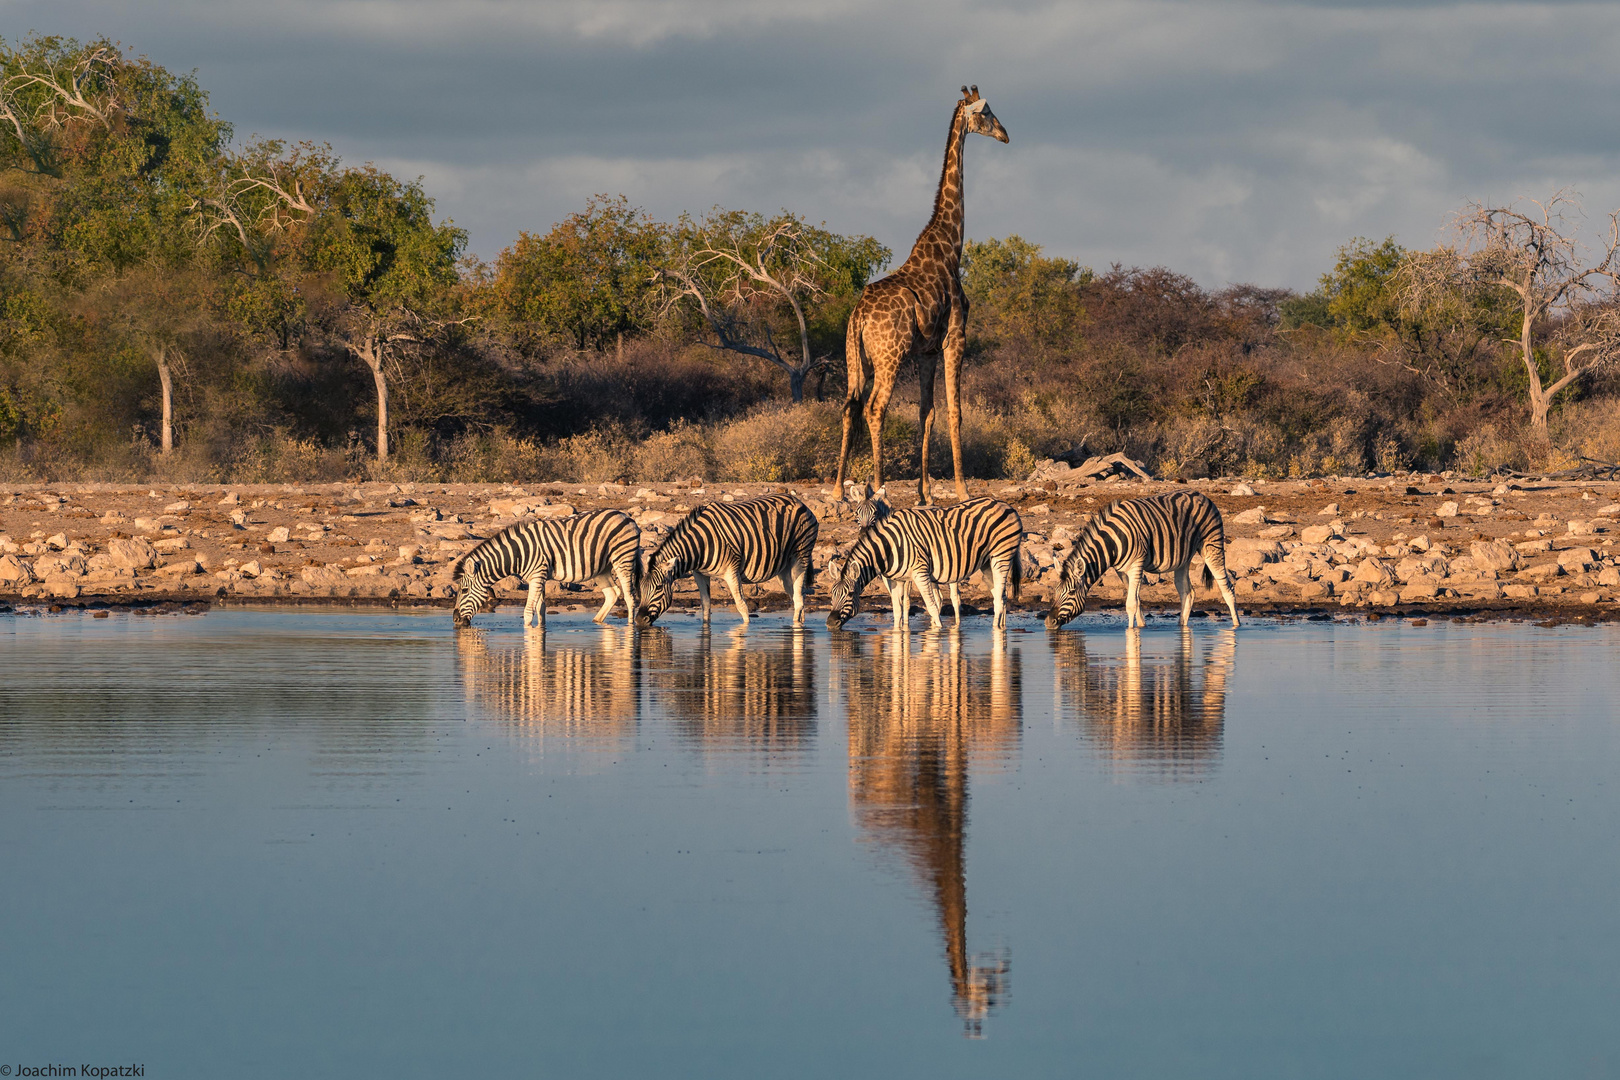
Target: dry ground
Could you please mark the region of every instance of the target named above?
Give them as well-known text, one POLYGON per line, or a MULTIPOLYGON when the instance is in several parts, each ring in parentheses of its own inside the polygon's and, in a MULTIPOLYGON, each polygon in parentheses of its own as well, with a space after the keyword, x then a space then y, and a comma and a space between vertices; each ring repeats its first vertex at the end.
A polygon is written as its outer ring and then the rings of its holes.
MULTIPOLYGON (((0 602, 71 605, 165 601, 445 603, 452 561, 476 542, 520 518, 604 507, 625 508, 643 525, 645 545, 700 501, 789 489, 803 497, 822 522, 818 564, 855 534, 850 510, 827 485, 536 485, 119 486, 91 484, 15 486, 0 490, 0 602)), ((1460 482, 1434 476, 1273 482, 973 482, 971 494, 994 494, 1019 508, 1027 533, 1024 608, 1038 610, 1056 579, 1055 543, 1080 530, 1089 515, 1110 501, 1189 487, 1208 493, 1223 511, 1240 606, 1250 610, 1480 611, 1593 618, 1620 617, 1620 572, 1613 547, 1620 483, 1460 482)), ((1175 603, 1169 580, 1149 587, 1144 600, 1155 607, 1175 603)), ((557 603, 593 608, 600 598, 553 587, 557 603)), ((748 590, 765 607, 780 607, 784 599, 775 583, 748 590)), ((1114 579, 1095 592, 1095 606, 1117 606, 1123 591, 1114 579)), ((896 506, 914 502, 914 484, 892 484, 889 491, 896 506)), ((1213 610, 1219 598, 1201 593, 1198 607, 1213 610)), ((509 580, 508 601, 525 595, 509 580)), ((985 596, 977 580, 967 597, 985 596)))

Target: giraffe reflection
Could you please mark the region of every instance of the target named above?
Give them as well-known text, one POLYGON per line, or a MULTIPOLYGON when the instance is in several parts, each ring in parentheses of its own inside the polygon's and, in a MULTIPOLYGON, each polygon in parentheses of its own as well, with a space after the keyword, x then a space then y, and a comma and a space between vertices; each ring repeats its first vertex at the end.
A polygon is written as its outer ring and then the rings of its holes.
POLYGON ((800 752, 810 749, 818 729, 814 644, 801 626, 775 633, 721 634, 717 643, 706 623, 691 646, 684 636, 677 642, 658 628, 644 632, 649 688, 663 715, 668 717, 679 737, 706 750, 756 750, 772 754, 800 752))
POLYGON ((570 748, 616 750, 634 738, 640 721, 640 636, 631 628, 593 626, 586 632, 547 635, 543 628, 530 628, 516 643, 490 645, 481 632, 456 636, 466 694, 479 713, 516 734, 541 740, 551 737, 570 741, 570 748))
POLYGON ((1221 758, 1226 687, 1234 664, 1237 637, 1231 629, 1221 631, 1207 648, 1201 664, 1195 663, 1194 636, 1189 628, 1181 629, 1173 657, 1142 659, 1142 629, 1126 630, 1124 657, 1088 657, 1083 634, 1052 635, 1058 700, 1079 722, 1102 756, 1120 767, 1170 781, 1199 780, 1221 758))
POLYGON ((984 1020, 1008 994, 1009 958, 1006 952, 973 955, 967 941, 966 837, 970 767, 995 767, 1007 760, 1021 738, 1021 656, 1007 647, 1006 634, 993 634, 989 654, 965 652, 960 631, 928 632, 916 639, 903 629, 876 636, 845 634, 832 639, 849 726, 850 794, 855 817, 866 836, 900 856, 934 900, 952 982, 953 1004, 969 1037, 981 1037, 984 1020))

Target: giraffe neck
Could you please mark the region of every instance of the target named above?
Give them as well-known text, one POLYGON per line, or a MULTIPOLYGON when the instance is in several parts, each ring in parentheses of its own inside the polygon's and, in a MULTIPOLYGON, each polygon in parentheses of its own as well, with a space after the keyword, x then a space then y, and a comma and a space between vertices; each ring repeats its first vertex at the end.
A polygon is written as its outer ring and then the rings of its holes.
POLYGON ((916 241, 909 261, 936 261, 939 241, 947 247, 949 267, 953 268, 959 264, 965 229, 963 175, 963 151, 967 125, 962 103, 958 103, 954 111, 931 219, 916 241))

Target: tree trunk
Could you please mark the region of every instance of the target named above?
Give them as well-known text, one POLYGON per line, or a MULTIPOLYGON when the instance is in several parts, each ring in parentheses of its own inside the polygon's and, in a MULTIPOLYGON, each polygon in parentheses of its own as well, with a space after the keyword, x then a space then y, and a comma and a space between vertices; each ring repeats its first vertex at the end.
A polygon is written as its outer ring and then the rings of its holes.
POLYGON ((1521 358, 1527 370, 1528 388, 1531 406, 1531 424, 1536 437, 1544 445, 1548 443, 1547 420, 1549 401, 1544 389, 1539 369, 1535 360, 1532 336, 1532 319, 1528 308, 1522 320, 1520 342, 1521 358))
POLYGON ((805 378, 805 371, 798 369, 793 369, 789 371, 791 401, 795 404, 802 403, 805 378))
POLYGON ((388 405, 386 381, 379 354, 376 362, 371 365, 377 393, 377 451, 379 463, 385 463, 389 455, 388 436, 388 405))
POLYGON ((161 388, 161 407, 162 411, 161 432, 161 455, 166 456, 171 454, 173 448, 172 431, 172 382, 170 370, 167 361, 166 351, 160 349, 157 354, 157 365, 161 388))

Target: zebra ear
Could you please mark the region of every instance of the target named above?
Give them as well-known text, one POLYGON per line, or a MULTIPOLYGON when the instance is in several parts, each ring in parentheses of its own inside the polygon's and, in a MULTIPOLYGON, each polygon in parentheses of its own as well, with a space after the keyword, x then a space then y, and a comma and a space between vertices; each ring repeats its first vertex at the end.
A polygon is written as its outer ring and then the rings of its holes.
POLYGON ((469 558, 464 564, 464 574, 469 577, 474 576, 479 572, 480 564, 478 558, 469 558))

